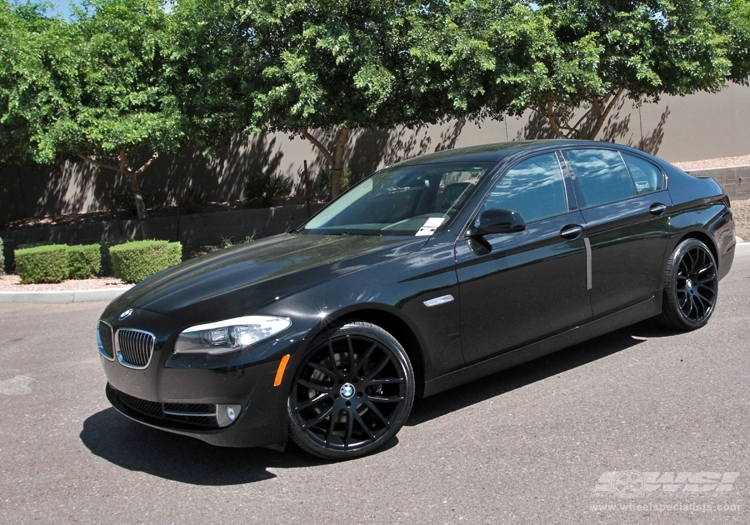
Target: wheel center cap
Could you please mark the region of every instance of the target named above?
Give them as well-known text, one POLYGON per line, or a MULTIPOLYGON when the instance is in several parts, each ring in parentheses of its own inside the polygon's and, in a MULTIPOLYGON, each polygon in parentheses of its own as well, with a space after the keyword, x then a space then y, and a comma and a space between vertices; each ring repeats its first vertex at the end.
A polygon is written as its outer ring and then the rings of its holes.
POLYGON ((348 383, 346 383, 341 387, 340 391, 340 395, 344 398, 349 399, 354 396, 355 392, 355 388, 352 384, 348 383))
POLYGON ((687 279, 686 282, 686 287, 690 289, 694 288, 693 287, 693 283, 691 279, 687 279))

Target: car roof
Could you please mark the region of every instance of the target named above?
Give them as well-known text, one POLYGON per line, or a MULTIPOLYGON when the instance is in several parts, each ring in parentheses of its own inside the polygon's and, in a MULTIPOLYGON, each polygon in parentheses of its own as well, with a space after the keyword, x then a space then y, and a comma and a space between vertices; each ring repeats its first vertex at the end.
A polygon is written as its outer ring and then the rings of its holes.
POLYGON ((391 166, 403 166, 453 162, 496 162, 508 156, 528 150, 543 150, 568 147, 576 145, 589 145, 596 144, 614 146, 616 144, 593 141, 550 139, 515 141, 481 145, 447 150, 419 156, 396 163, 391 166))

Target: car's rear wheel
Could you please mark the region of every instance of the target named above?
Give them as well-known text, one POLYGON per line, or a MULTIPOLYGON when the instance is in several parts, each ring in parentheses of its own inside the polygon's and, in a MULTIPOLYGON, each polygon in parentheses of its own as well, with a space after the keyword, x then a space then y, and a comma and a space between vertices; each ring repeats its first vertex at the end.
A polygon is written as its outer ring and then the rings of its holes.
POLYGON ((706 325, 714 310, 718 294, 718 274, 716 262, 713 255, 706 245, 699 240, 690 238, 683 241, 676 247, 667 264, 665 277, 663 309, 659 319, 664 326, 680 330, 692 330, 706 325))
POLYGON ((316 339, 296 372, 288 403, 288 417, 291 437, 302 449, 325 459, 350 459, 368 454, 387 444, 401 428, 410 413, 415 391, 414 373, 406 352, 396 339, 380 327, 368 323, 356 322, 328 330, 316 339))

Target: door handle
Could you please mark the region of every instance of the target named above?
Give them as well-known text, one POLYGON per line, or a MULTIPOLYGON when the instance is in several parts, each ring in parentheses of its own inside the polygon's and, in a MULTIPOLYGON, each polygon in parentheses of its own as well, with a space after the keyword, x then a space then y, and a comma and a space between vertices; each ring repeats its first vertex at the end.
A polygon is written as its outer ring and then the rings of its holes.
POLYGON ((583 227, 579 225, 568 225, 562 228, 560 232, 560 236, 567 239, 574 239, 583 232, 583 227))
POLYGON ((666 211, 667 207, 666 205, 659 203, 655 203, 657 204, 653 204, 650 208, 650 213, 657 216, 662 214, 666 211))

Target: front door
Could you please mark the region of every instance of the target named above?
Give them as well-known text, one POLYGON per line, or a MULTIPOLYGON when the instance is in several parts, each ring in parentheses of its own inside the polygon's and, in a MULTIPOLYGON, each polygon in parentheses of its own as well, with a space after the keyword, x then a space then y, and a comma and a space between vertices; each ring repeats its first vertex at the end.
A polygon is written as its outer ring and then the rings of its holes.
POLYGON ((457 273, 459 282, 462 348, 467 365, 494 356, 565 330, 590 320, 592 316, 589 293, 587 289, 583 217, 574 204, 569 202, 559 153, 551 152, 521 161, 504 174, 484 202, 481 211, 494 208, 518 211, 526 222, 526 230, 517 233, 485 235, 484 244, 464 237, 458 240, 456 246, 457 273))

